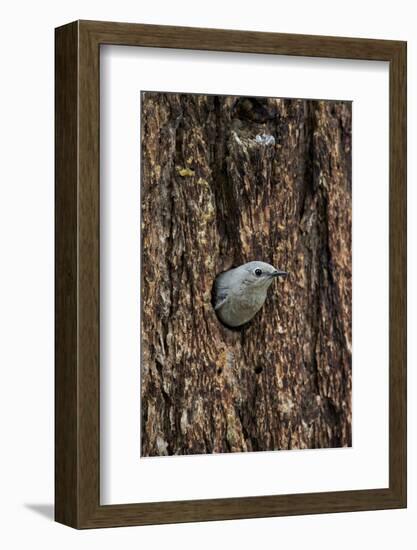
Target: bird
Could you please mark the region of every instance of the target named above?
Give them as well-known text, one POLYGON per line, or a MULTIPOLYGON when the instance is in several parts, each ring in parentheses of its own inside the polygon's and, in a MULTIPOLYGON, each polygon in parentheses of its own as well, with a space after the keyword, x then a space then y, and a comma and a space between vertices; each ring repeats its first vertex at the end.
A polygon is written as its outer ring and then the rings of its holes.
POLYGON ((267 290, 275 278, 282 277, 286 277, 289 273, 277 269, 268 263, 261 261, 252 261, 221 273, 215 278, 213 289, 213 305, 215 312, 222 323, 228 327, 237 328, 249 322, 262 307, 265 301, 267 294, 267 290))

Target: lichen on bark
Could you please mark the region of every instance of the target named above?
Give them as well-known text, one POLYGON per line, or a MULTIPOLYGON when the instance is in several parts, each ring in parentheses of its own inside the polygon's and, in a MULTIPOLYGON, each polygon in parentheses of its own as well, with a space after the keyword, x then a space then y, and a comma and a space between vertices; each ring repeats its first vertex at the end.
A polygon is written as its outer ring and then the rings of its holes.
POLYGON ((144 92, 142 96, 141 155, 142 322, 141 328, 141 456, 151 456, 351 446, 351 102, 144 92), (290 272, 286 280, 271 287, 264 307, 243 330, 229 330, 220 323, 211 305, 212 284, 218 273, 256 258, 290 272), (275 143, 263 144, 256 141, 256 134, 274 135, 275 143))

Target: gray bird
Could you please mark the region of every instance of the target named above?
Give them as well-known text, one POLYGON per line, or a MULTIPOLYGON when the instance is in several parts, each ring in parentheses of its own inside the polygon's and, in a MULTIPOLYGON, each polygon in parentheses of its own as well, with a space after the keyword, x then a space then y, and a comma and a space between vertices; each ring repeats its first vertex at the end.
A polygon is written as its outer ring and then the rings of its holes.
POLYGON ((253 318, 263 305, 267 295, 267 291, 273 280, 278 277, 286 277, 288 273, 276 269, 270 264, 260 261, 252 261, 218 275, 215 280, 213 298, 215 312, 221 321, 226 325, 230 327, 237 327, 243 325, 253 318))

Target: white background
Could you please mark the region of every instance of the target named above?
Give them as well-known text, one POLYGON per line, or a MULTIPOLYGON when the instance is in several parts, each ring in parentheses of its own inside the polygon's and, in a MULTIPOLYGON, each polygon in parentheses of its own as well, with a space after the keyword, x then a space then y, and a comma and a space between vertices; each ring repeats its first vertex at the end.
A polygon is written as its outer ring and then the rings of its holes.
POLYGON ((325 491, 382 488, 388 486, 388 122, 388 64, 380 62, 316 60, 301 58, 203 52, 108 46, 101 50, 101 185, 100 206, 101 238, 100 242, 101 324, 101 500, 102 504, 233 497, 325 491), (139 177, 140 111, 139 90, 172 90, 178 87, 184 92, 198 92, 337 99, 353 100, 353 223, 353 448, 272 452, 139 459, 140 441, 140 337, 140 261, 139 177), (179 83, 177 75, 192 75, 179 83), (374 197, 378 195, 378 208, 374 208, 374 197), (369 224, 370 209, 373 223, 369 224))
POLYGON ((1 435, 0 512, 2 523, 0 542, 7 549, 31 547, 53 549, 96 548, 164 548, 263 547, 286 544, 296 549, 349 549, 358 547, 415 549, 417 537, 417 375, 417 293, 417 194, 415 185, 417 162, 414 152, 417 148, 417 35, 413 2, 350 2, 336 5, 334 1, 317 0, 280 3, 274 0, 259 3, 217 0, 198 4, 183 0, 143 3, 124 1, 20 2, 2 3, 0 114, 1 142, 0 179, 1 269, 0 273, 1 365, 3 375, 0 400, 1 435), (288 518, 281 518, 77 532, 51 522, 53 495, 53 70, 53 27, 78 18, 233 28, 273 31, 400 39, 409 41, 409 310, 409 509, 405 510, 288 518))

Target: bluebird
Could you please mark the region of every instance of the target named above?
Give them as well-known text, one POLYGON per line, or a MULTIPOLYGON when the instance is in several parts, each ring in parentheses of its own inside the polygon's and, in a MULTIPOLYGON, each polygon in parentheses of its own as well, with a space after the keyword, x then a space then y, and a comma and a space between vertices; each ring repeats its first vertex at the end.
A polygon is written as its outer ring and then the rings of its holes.
POLYGON ((222 323, 229 327, 238 327, 250 321, 261 308, 265 301, 267 294, 267 290, 276 277, 287 277, 287 272, 279 270, 267 263, 260 261, 253 261, 245 264, 238 267, 219 274, 215 280, 213 292, 213 304, 215 312, 222 323))

